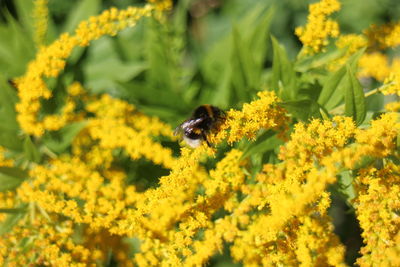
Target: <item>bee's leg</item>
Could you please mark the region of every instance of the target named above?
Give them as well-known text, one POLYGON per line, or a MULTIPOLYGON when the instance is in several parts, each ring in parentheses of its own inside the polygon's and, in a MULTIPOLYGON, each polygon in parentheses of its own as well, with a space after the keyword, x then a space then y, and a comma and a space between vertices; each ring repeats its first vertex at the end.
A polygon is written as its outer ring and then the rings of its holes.
POLYGON ((205 140, 208 146, 211 147, 213 146, 210 144, 204 131, 201 132, 201 133, 203 140, 205 140))

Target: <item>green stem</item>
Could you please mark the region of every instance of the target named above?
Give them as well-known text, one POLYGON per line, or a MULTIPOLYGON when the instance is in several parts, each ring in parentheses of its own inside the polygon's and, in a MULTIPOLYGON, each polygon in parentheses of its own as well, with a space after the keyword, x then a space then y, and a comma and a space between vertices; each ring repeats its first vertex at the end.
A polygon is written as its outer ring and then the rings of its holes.
POLYGON ((57 155, 48 148, 49 147, 44 146, 40 149, 42 149, 42 152, 48 156, 53 159, 57 158, 57 155))
POLYGON ((37 207, 39 211, 43 216, 44 217, 50 222, 52 222, 51 218, 50 217, 46 211, 41 207, 39 206, 41 205, 36 204, 36 208, 37 207))
POLYGON ((29 214, 31 226, 34 222, 35 218, 35 207, 34 202, 30 202, 29 205, 29 214))

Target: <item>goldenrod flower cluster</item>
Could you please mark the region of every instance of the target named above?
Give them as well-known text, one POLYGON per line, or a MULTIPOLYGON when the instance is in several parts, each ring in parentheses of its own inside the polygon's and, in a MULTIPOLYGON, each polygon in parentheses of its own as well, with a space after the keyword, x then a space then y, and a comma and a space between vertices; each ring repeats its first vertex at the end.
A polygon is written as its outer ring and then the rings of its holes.
POLYGON ((369 41, 369 46, 378 48, 382 49, 394 47, 400 45, 400 23, 388 23, 380 26, 376 25, 371 25, 370 28, 365 31, 365 35, 366 35, 369 41))
MULTIPOLYGON (((195 149, 181 148, 179 155, 174 155, 172 149, 160 141, 160 137, 175 142, 171 127, 157 118, 145 115, 130 103, 107 95, 89 95, 82 84, 75 82, 68 87, 65 104, 59 114, 42 114, 41 100, 53 97, 46 78, 57 76, 64 68, 68 57, 75 46, 86 46, 103 35, 115 35, 122 29, 134 25, 142 16, 159 16, 161 11, 171 8, 171 1, 150 1, 144 8, 111 9, 80 23, 74 35, 65 34, 52 44, 41 48, 35 60, 31 62, 25 75, 17 81, 20 101, 17 105, 18 121, 24 133, 40 138, 47 131, 59 130, 71 123, 81 124, 82 128, 73 141, 69 152, 44 159, 39 163, 28 164, 29 176, 15 191, 0 194, 0 208, 19 207, 27 212, 15 217, 18 222, 0 240, 0 265, 90 266, 106 264, 110 254, 120 266, 201 266, 227 247, 234 261, 242 263, 246 266, 345 266, 345 248, 334 232, 333 222, 328 212, 331 200, 328 187, 336 183, 341 172, 346 170, 357 174, 354 183, 358 194, 353 201, 365 245, 357 262, 363 266, 378 265, 399 266, 399 168, 391 159, 399 159, 397 140, 400 133, 399 113, 385 113, 362 128, 357 128, 352 119, 344 116, 300 122, 289 132, 289 117, 280 100, 272 91, 259 92, 256 99, 243 105, 241 109, 227 111, 224 120, 210 136, 211 148, 205 144, 195 149), (253 142, 265 129, 275 131, 286 143, 279 147, 278 158, 275 162, 264 164, 255 172, 250 171, 252 163, 239 146, 231 148, 245 138, 253 142), (130 180, 130 173, 120 161, 123 156, 132 166, 142 160, 165 171, 154 186, 143 186, 130 180), (225 146, 225 151, 215 165, 205 164, 208 159, 215 156, 219 146, 225 146), (365 158, 372 159, 372 163, 362 165, 365 158), (132 242, 138 247, 132 252, 132 242)), ((310 6, 309 26, 296 30, 306 47, 317 53, 326 45, 327 37, 339 35, 337 23, 325 17, 340 8, 340 2, 333 0, 324 0, 310 6)), ((350 45, 352 53, 365 44, 364 37, 348 36, 340 40, 340 46, 350 45)), ((6 150, 0 147, 0 167, 12 167, 14 162, 6 157, 6 150)), ((381 73, 373 73, 382 81, 389 72, 384 68, 381 73)))
POLYGON ((307 25, 304 27, 300 27, 296 28, 295 33, 303 44, 306 52, 311 54, 321 52, 324 48, 329 42, 328 37, 338 37, 340 32, 338 22, 327 17, 336 11, 340 10, 341 5, 338 0, 323 0, 319 2, 309 5, 309 14, 307 18, 307 25))
POLYGON ((386 84, 380 91, 385 94, 395 94, 400 95, 400 87, 399 58, 389 59, 387 55, 380 52, 382 49, 395 48, 400 44, 400 24, 392 22, 387 24, 379 25, 373 25, 366 29, 363 34, 354 34, 340 35, 337 22, 326 18, 330 14, 340 9, 340 2, 336 0, 323 0, 309 6, 310 11, 306 26, 296 28, 296 34, 305 47, 305 53, 313 54, 323 52, 325 47, 328 43, 328 37, 337 38, 336 44, 337 48, 346 49, 346 54, 328 66, 332 70, 338 69, 338 67, 343 65, 350 56, 363 47, 368 48, 367 52, 360 59, 359 64, 361 70, 359 74, 360 77, 371 77, 386 84))
POLYGON ((343 34, 338 36, 338 39, 335 44, 339 48, 347 48, 347 53, 353 54, 359 50, 359 49, 364 47, 368 45, 367 40, 364 36, 355 34, 347 34, 345 35, 343 34))
POLYGON ((400 254, 400 234, 399 229, 400 219, 398 213, 400 205, 400 191, 399 166, 389 163, 381 169, 371 167, 363 169, 357 178, 359 196, 356 200, 355 205, 357 209, 357 217, 363 230, 362 234, 365 245, 361 251, 363 256, 356 261, 361 266, 373 265, 380 266, 396 266, 400 265, 400 259, 398 255, 400 254))
POLYGON ((34 3, 34 7, 33 16, 35 24, 34 25, 34 40, 37 47, 44 45, 46 33, 47 33, 48 23, 49 10, 48 9, 48 0, 35 0, 34 3))
POLYGON ((80 23, 77 28, 74 35, 64 34, 57 40, 50 45, 40 49, 35 59, 29 64, 28 69, 25 75, 17 80, 17 84, 20 101, 16 107, 18 114, 18 121, 25 132, 39 137, 43 135, 45 130, 56 130, 61 128, 68 120, 68 113, 75 108, 72 105, 67 103, 61 114, 52 115, 49 119, 38 120, 38 115, 40 112, 40 99, 49 99, 51 96, 51 92, 46 83, 46 78, 57 77, 60 72, 65 68, 66 60, 76 46, 88 46, 91 40, 95 40, 104 35, 114 35, 124 28, 134 26, 139 19, 146 16, 150 16, 154 11, 160 11, 160 8, 167 8, 171 4, 158 4, 155 6, 148 4, 142 8, 135 8, 131 7, 125 10, 117 10, 115 7, 105 11, 97 17, 92 17, 87 20, 80 23))
POLYGON ((361 68, 361 70, 359 74, 361 77, 373 77, 377 80, 381 82, 383 82, 390 74, 390 69, 391 69, 388 63, 388 59, 387 56, 379 52, 373 52, 375 53, 370 53, 363 55, 360 59, 359 64, 361 68), (377 69, 376 66, 381 66, 377 69))
POLYGON ((399 59, 395 61, 394 61, 392 65, 392 71, 388 77, 384 80, 384 84, 387 85, 382 89, 382 93, 386 95, 391 94, 395 94, 400 97, 400 73, 399 69, 400 65, 400 61, 399 59))
POLYGON ((3 147, 0 146, 0 167, 4 167, 3 166, 7 167, 11 167, 13 164, 13 160, 9 158, 6 157, 6 154, 7 150, 3 147))
POLYGON ((360 71, 359 76, 364 77, 372 77, 378 81, 384 84, 380 90, 383 94, 387 95, 392 94, 396 94, 400 96, 400 73, 399 69, 400 65, 400 58, 395 58, 390 61, 387 55, 380 52, 374 52, 372 53, 366 54, 361 57, 359 64, 361 68, 361 73, 360 71), (379 66, 379 68, 376 67, 379 66))
MULTIPOLYGON (((15 198, 15 193, 11 191, 7 191, 9 192, 4 192, 0 193, 0 203, 2 208, 10 209, 14 207, 16 203, 15 198)), ((0 222, 5 220, 6 218, 6 214, 0 214, 0 222)))
MULTIPOLYGON (((336 117, 331 121, 314 120, 308 124, 297 124, 289 142, 282 148, 279 156, 283 163, 265 165, 252 184, 247 182, 254 178, 245 172, 247 162, 242 159, 242 152, 234 149, 227 153, 214 169, 207 170, 200 165, 205 155, 212 155, 212 151, 204 145, 194 151, 184 148, 180 157, 171 162, 171 174, 160 178, 159 187, 140 192, 133 186, 125 186, 126 174, 112 165, 112 153, 108 154, 106 138, 101 136, 108 131, 96 123, 93 129, 88 125, 89 143, 79 137, 75 143, 76 155, 50 161, 47 166, 36 166, 30 173, 31 179, 18 188, 18 195, 22 201, 35 204, 49 220, 69 219, 68 223, 74 225, 84 225, 84 230, 107 246, 112 246, 114 250, 122 249, 120 263, 129 260, 141 266, 196 266, 206 263, 212 255, 222 250, 225 243, 231 243, 232 258, 247 265, 322 265, 344 266, 344 248, 333 232, 333 226, 327 212, 330 202, 327 186, 335 182, 337 174, 344 168, 352 169, 365 156, 383 158, 396 153, 393 141, 400 132, 400 126, 393 112, 374 121, 369 129, 357 129, 350 118, 336 117), (122 237, 135 237, 141 240, 140 251, 130 260, 121 242, 122 237), (95 151, 107 153, 99 155, 99 165, 85 159, 83 152, 101 145, 103 141, 106 147, 95 151), (226 214, 213 219, 222 210, 226 214), (108 235, 109 239, 103 239, 102 234, 108 235)), ((49 257, 41 260, 51 265, 63 265, 90 262, 94 259, 103 259, 106 254, 101 249, 88 254, 86 249, 94 244, 76 243, 70 240, 71 230, 63 230, 68 235, 63 239, 55 233, 39 235, 47 240, 53 238, 59 240, 56 246, 46 243, 34 243, 34 246, 47 250, 49 257), (62 251, 56 248, 65 247, 62 251)), ((109 96, 103 96, 89 105, 89 110, 97 115, 93 121, 101 119, 103 124, 115 120, 132 129, 121 115, 132 111, 132 106, 120 100, 113 102, 109 96)), ((269 93, 243 107, 242 111, 230 111, 231 119, 244 118, 246 114, 255 114, 263 111, 257 104, 267 96, 275 97, 269 93)), ((236 140, 247 136, 246 132, 235 135, 236 140)), ((265 122, 259 122, 258 130, 266 126, 265 122)), ((265 113, 269 110, 270 106, 264 106, 265 113)), ((16 229, 14 235, 21 236, 16 229)), ((269 129, 277 125, 270 124, 269 129)), ((394 249, 390 244, 387 249, 394 249)))
POLYGON ((235 110, 231 110, 227 112, 224 124, 220 126, 217 135, 209 137, 212 143, 220 143, 225 137, 229 143, 233 143, 245 137, 251 140, 254 140, 260 128, 279 130, 283 134, 290 119, 286 115, 285 110, 278 105, 278 99, 274 92, 263 91, 258 93, 259 99, 255 100, 250 103, 245 103, 241 111, 235 110))
MULTIPOLYGON (((353 34, 343 34, 339 35, 337 40, 335 43, 336 47, 343 50, 344 48, 345 52, 344 55, 338 59, 334 61, 328 66, 330 70, 336 71, 334 70, 336 70, 345 64, 349 57, 364 47, 368 46, 368 41, 365 36, 361 35, 353 34)), ((360 65, 362 65, 361 60, 364 60, 364 55, 360 60, 360 65)), ((370 62, 366 59, 365 58, 365 63, 369 63, 370 62)))
POLYGON ((364 55, 360 61, 360 65, 363 70, 362 75, 372 77, 385 84, 382 93, 387 94, 395 94, 400 95, 400 71, 399 73, 400 60, 396 57, 391 59, 385 54, 380 53, 379 50, 393 48, 397 47, 400 43, 400 23, 390 23, 379 26, 373 25, 368 29, 364 33, 368 41, 368 46, 370 50, 374 51, 373 53, 364 55), (381 66, 378 69, 377 66, 381 66))

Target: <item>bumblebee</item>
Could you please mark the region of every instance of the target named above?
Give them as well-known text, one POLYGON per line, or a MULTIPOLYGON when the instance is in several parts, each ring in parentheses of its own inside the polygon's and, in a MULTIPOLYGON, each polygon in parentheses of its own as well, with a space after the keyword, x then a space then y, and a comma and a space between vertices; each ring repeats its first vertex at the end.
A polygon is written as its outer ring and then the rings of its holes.
POLYGON ((210 131, 214 130, 222 123, 225 118, 225 113, 217 107, 210 105, 206 104, 200 106, 194 110, 192 116, 177 127, 174 132, 174 135, 182 134, 185 142, 190 146, 194 148, 199 146, 202 141, 206 141, 207 145, 211 147, 210 143, 207 139, 207 135, 210 131))

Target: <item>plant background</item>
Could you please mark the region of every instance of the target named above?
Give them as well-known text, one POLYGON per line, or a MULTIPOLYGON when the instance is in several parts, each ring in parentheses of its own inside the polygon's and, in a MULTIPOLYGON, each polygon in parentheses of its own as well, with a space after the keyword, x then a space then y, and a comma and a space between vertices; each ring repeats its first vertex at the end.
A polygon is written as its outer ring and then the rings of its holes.
MULTIPOLYGON (((312 1, 285 0, 281 1, 237 0, 224 1, 220 0, 194 1, 183 0, 175 2, 175 9, 168 23, 161 23, 151 19, 141 20, 136 27, 125 30, 115 37, 103 37, 88 47, 76 49, 68 61, 67 68, 54 84, 54 98, 44 103, 44 112, 53 113, 65 102, 65 88, 74 79, 80 81, 92 93, 107 93, 118 98, 125 99, 147 115, 156 116, 173 126, 177 125, 189 115, 195 106, 205 103, 216 105, 224 109, 237 108, 255 98, 257 92, 270 82, 273 58, 272 45, 269 34, 273 35, 285 49, 290 59, 294 60, 302 46, 294 32, 295 27, 305 24, 309 5, 312 1), (257 50, 256 62, 246 62, 246 54, 257 50)), ((16 92, 7 85, 7 81, 24 73, 28 62, 33 59, 37 50, 33 39, 32 2, 24 0, 1 0, 0 5, 0 100, 2 108, 0 114, 0 145, 16 151, 24 151, 24 140, 16 123, 14 110, 10 108, 17 101, 16 92)), ((63 32, 71 32, 79 22, 112 6, 120 8, 144 3, 144 1, 114 0, 87 0, 77 1, 49 0, 50 15, 48 31, 44 43, 49 44, 63 32)), ((333 16, 338 20, 343 33, 359 33, 373 23, 379 24, 400 20, 400 6, 397 0, 344 0, 341 11, 333 16)), ((353 263, 361 245, 360 230, 352 209, 336 188, 332 188, 334 202, 330 211, 334 219, 336 232, 347 249, 347 263, 353 263)), ((165 169, 146 162, 138 162, 135 166, 129 165, 129 178, 137 184, 142 184, 143 189, 156 185, 158 176, 168 173, 165 169)), ((369 110, 376 111, 382 108, 385 100, 381 94, 366 99, 369 110)), ((228 253, 214 257, 209 266, 235 266, 230 261, 228 253)), ((59 153, 66 151, 71 139, 59 140, 59 153)), ((167 145, 179 151, 178 144, 170 141, 167 145)), ((268 152, 269 160, 273 157, 273 153, 268 152)), ((50 136, 51 141, 58 136, 50 136)), ((375 87, 372 81, 370 88, 375 87)))

